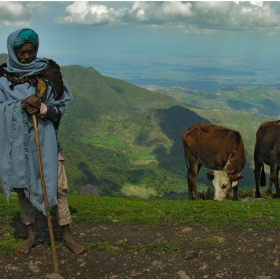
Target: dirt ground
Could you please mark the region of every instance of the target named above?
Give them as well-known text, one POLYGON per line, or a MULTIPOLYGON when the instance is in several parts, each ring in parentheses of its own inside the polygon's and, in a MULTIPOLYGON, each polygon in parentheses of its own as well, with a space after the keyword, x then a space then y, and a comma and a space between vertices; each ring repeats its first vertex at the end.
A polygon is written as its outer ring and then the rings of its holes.
MULTIPOLYGON (((180 226, 128 225, 121 224, 117 221, 94 224, 90 223, 72 224, 73 237, 87 248, 82 254, 77 256, 73 254, 64 246, 60 229, 54 224, 54 232, 56 243, 56 250, 59 272, 54 274, 53 258, 49 240, 47 222, 38 221, 34 230, 38 233, 39 244, 32 249, 27 256, 20 253, 11 254, 0 258, 0 278, 23 279, 65 278, 70 279, 107 279, 111 278, 128 279, 185 279, 189 278, 196 279, 229 279, 244 278, 257 279, 280 278, 280 254, 279 229, 227 229, 191 228, 180 226)), ((15 236, 24 239, 26 238, 26 232, 20 221, 14 224, 0 223, 0 238, 8 234, 6 229, 13 227, 15 236)))

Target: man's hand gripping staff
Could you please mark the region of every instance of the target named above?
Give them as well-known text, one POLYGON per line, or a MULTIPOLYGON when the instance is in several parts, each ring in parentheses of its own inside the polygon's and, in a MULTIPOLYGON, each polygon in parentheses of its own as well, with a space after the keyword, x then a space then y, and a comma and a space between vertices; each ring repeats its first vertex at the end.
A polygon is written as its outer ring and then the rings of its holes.
POLYGON ((40 112, 41 103, 41 99, 45 93, 47 86, 46 87, 46 82, 40 79, 38 79, 36 89, 36 95, 34 96, 32 95, 28 97, 22 101, 22 109, 25 109, 27 113, 31 115, 34 114, 39 114, 40 112))

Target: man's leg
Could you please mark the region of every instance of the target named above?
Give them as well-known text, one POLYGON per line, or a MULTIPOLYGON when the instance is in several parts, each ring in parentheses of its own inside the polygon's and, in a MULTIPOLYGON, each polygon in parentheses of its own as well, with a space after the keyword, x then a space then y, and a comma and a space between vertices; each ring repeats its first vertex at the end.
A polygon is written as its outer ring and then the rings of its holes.
POLYGON ((65 244, 73 253, 78 254, 82 253, 84 251, 84 247, 73 240, 70 227, 71 219, 66 193, 68 189, 68 185, 64 167, 64 165, 63 161, 58 161, 58 196, 57 215, 58 223, 61 227, 62 225, 63 235, 63 239, 65 243, 65 244))
POLYGON ((17 192, 22 222, 27 226, 28 236, 27 240, 18 247, 19 251, 25 254, 28 254, 31 248, 37 244, 36 234, 35 234, 33 226, 35 219, 35 215, 33 210, 33 206, 29 199, 25 196, 24 189, 20 188, 13 189, 17 192))

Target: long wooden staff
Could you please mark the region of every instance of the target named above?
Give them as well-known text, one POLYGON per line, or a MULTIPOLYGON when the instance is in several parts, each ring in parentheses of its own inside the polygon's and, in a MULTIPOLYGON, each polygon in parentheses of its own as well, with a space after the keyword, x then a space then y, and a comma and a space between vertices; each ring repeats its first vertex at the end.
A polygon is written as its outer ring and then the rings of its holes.
MULTIPOLYGON (((36 114, 32 114, 32 117, 33 125, 35 133, 36 145, 38 160, 39 169, 42 188, 44 201, 46 212, 47 221, 49 230, 49 234, 51 243, 52 253, 54 266, 54 270, 58 270, 58 265, 54 237, 53 230, 50 213, 45 183, 43 170, 42 159, 40 145, 39 134, 37 124, 36 114)), ((39 80, 38 82, 36 96, 40 98, 41 98, 45 91, 46 84, 41 85, 42 81, 43 80, 39 80), (44 87, 42 88, 39 87, 44 87)))
POLYGON ((55 270, 58 270, 58 264, 57 260, 56 249, 54 239, 53 229, 51 219, 48 201, 45 183, 43 169, 42 165, 42 161, 40 145, 39 135, 36 116, 35 114, 32 114, 32 117, 35 134, 38 159, 38 163, 39 167, 40 175, 41 182, 43 193, 44 202, 46 210, 46 214, 48 225, 50 238, 51 244, 54 267, 55 270))

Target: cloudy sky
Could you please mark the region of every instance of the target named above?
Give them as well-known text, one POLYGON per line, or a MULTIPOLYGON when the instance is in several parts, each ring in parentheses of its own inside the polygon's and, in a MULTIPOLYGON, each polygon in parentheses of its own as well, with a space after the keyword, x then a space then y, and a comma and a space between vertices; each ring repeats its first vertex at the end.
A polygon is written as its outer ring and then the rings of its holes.
POLYGON ((280 82, 280 2, 276 1, 224 1, 212 2, 208 1, 188 2, 167 1, 163 2, 155 1, 134 2, 126 1, 91 1, 87 2, 79 1, 75 2, 57 1, 22 1, 18 2, 10 1, 0 1, 0 53, 7 53, 6 40, 10 33, 20 28, 27 27, 34 29, 40 35, 40 46, 39 55, 56 60, 62 66, 76 64, 93 67, 103 75, 119 78, 140 85, 182 86, 190 89, 213 90, 233 84, 260 85, 271 85, 280 82))

